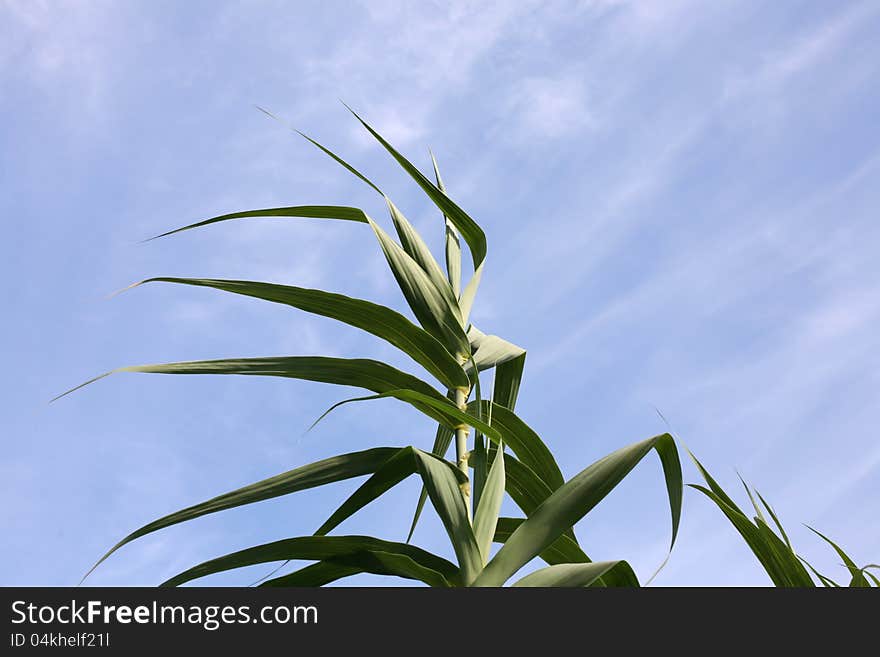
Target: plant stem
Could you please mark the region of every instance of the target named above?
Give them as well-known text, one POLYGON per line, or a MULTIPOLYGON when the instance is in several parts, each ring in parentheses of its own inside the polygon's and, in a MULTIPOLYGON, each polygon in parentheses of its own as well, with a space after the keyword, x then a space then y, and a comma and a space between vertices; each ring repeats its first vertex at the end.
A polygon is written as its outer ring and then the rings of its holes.
MULTIPOLYGON (((468 438, 469 428, 463 425, 455 429, 457 465, 461 472, 469 479, 468 450, 468 438)), ((461 485, 462 491, 469 518, 472 521, 473 514, 472 509, 470 484, 468 480, 468 483, 461 485)), ((467 410, 467 397, 468 391, 460 388, 455 389, 455 402, 458 407, 463 410, 467 410)))

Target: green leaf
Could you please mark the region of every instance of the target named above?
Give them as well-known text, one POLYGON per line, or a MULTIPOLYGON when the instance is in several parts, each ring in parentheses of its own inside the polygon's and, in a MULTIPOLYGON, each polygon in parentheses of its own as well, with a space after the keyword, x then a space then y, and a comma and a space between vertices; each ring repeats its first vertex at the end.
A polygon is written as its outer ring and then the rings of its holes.
MULTIPOLYGON (((578 545, 576 541, 566 534, 562 534, 552 543, 537 555, 550 565, 565 563, 590 563, 590 559, 578 545)), ((526 519, 517 518, 501 517, 498 521, 493 541, 497 543, 505 543, 512 534, 526 519)))
POLYGON ((437 397, 415 390, 403 389, 387 391, 376 395, 346 399, 336 403, 323 413, 312 425, 316 424, 334 410, 343 405, 355 402, 368 401, 391 397, 409 403, 429 416, 442 422, 452 428, 461 425, 469 425, 479 430, 497 442, 501 439, 498 430, 480 420, 467 412, 460 409, 451 401, 441 396, 437 397))
POLYGON ((479 285, 481 280, 483 269, 482 262, 476 269, 472 277, 461 294, 459 302, 461 317, 464 325, 467 325, 479 285))
MULTIPOLYGON (((443 423, 439 423, 435 435, 435 439, 432 448, 431 453, 439 457, 443 458, 448 450, 453 438, 454 433, 452 429, 443 423)), ((427 499, 427 491, 423 485, 420 494, 411 524, 407 537, 406 542, 409 543, 412 537, 427 499)))
POLYGON ((564 479, 558 465, 549 449, 536 432, 532 429, 511 410, 492 401, 484 400, 481 406, 475 402, 468 403, 468 411, 472 416, 481 413, 482 417, 489 417, 491 412, 491 425, 503 438, 505 443, 522 462, 533 470, 548 486, 551 490, 555 490, 564 483, 564 479))
POLYGON ((452 289, 446 276, 433 256, 429 248, 420 235, 391 200, 386 198, 386 202, 403 250, 420 266, 437 289, 445 298, 449 306, 453 308, 460 324, 462 324, 459 312, 458 300, 452 289))
POLYGON ((807 525, 807 528, 816 534, 831 546, 842 560, 847 569, 849 570, 852 577, 849 587, 868 587, 870 586, 862 570, 858 568, 853 560, 845 551, 829 538, 817 530, 807 525))
POLYGON ((509 409, 514 410, 522 378, 526 354, 524 353, 518 357, 496 366, 493 397, 494 403, 509 409))
POLYGON ((286 560, 332 560, 337 563, 358 568, 365 572, 402 577, 422 581, 432 586, 452 586, 458 581, 458 569, 448 561, 414 546, 362 536, 308 536, 281 540, 245 549, 202 563, 175 576, 163 583, 163 587, 178 586, 189 581, 212 574, 263 563, 286 560))
MULTIPOLYGON (((387 461, 345 501, 315 533, 315 535, 326 535, 346 519, 405 479, 419 470, 418 449, 411 447, 402 449, 387 461)), ((453 473, 458 479, 459 485, 467 484, 467 477, 457 469, 453 468, 453 473)))
POLYGON ((793 550, 792 545, 782 525, 773 509, 765 499, 761 495, 756 489, 755 493, 769 514, 783 539, 790 550, 793 550))
POLYGON ((808 574, 806 580, 801 579, 799 569, 792 568, 790 561, 784 554, 778 551, 770 541, 770 536, 749 520, 736 505, 725 500, 731 499, 724 494, 718 494, 715 490, 692 484, 691 487, 701 492, 714 502, 740 534, 764 568, 774 585, 780 587, 815 586, 808 574))
POLYGON ((84 579, 112 554, 126 544, 138 538, 161 529, 209 514, 285 495, 307 489, 372 473, 399 452, 401 448, 382 447, 336 456, 293 469, 286 472, 243 487, 162 517, 130 533, 103 555, 85 575, 84 579))
POLYGON ((503 444, 496 451, 494 460, 489 471, 484 490, 478 503, 474 518, 474 532, 484 563, 488 561, 505 489, 505 477, 503 451, 503 444))
POLYGON ((820 581, 824 587, 829 588, 838 588, 841 586, 829 578, 823 575, 807 561, 801 557, 799 557, 800 559, 807 567, 820 581))
POLYGON ((401 166, 416 182, 426 194, 456 227, 467 243, 470 249, 475 272, 486 257, 486 240, 484 232, 463 210, 395 149, 354 111, 348 108, 361 123, 394 158, 401 166))
MULTIPOLYGON (((277 357, 207 360, 123 367, 103 374, 77 386, 56 397, 54 401, 105 377, 118 372, 131 372, 173 374, 225 374, 274 376, 364 388, 378 393, 405 388, 415 390, 421 399, 433 399, 448 402, 444 396, 428 384, 413 376, 378 361, 366 359, 348 359, 311 356, 307 357, 277 357)), ((431 414, 431 406, 420 405, 422 411, 431 414)))
MULTIPOLYGON (((457 298, 460 295, 461 289, 461 250, 458 231, 453 224, 444 213, 445 231, 445 250, 447 274, 453 293, 457 298)), ((445 186, 440 175, 439 168, 433 152, 430 152, 437 188, 445 194, 446 190, 445 186)))
POLYGON ((481 371, 492 368, 519 357, 525 354, 525 350, 495 335, 488 335, 471 325, 467 333, 470 343, 471 352, 478 371, 481 371))
POLYGON ((462 583, 466 586, 473 582, 483 567, 479 548, 471 526, 459 479, 454 472, 455 467, 433 455, 416 450, 416 455, 419 469, 431 500, 450 538, 460 566, 462 583))
POLYGON ((469 342, 462 326, 462 322, 458 307, 450 302, 449 297, 441 292, 417 262, 411 257, 383 230, 374 221, 367 219, 378 239, 387 261, 410 307, 422 326, 444 344, 454 356, 463 361, 470 353, 469 342))
POLYGON ((166 277, 154 277, 135 284, 140 285, 152 282, 162 282, 207 287, 290 306, 318 315, 337 320, 365 331, 385 340, 407 354, 449 388, 469 386, 469 380, 462 367, 436 338, 395 311, 383 306, 366 301, 324 291, 269 283, 249 281, 166 277))
POLYGON ((364 572, 362 568, 328 560, 315 563, 288 574, 262 582, 259 587, 320 587, 343 578, 364 572))
POLYGON ((585 587, 590 586, 615 567, 628 571, 637 586, 637 579, 627 561, 605 561, 603 562, 560 564, 543 568, 528 575, 514 583, 513 587, 585 587))
MULTIPOLYGON (((667 433, 618 450, 594 463, 555 491, 516 530, 486 567, 474 583, 475 586, 500 586, 520 568, 542 551, 598 504, 635 466, 648 452, 659 444, 666 444, 673 439, 667 433)), ((669 490, 669 478, 667 478, 668 495, 673 511, 673 536, 677 527, 680 508, 676 509, 674 502, 677 495, 675 490, 669 490)), ((673 482, 673 489, 678 487, 679 482, 673 482)), ((680 489, 677 496, 680 501, 680 489)))
POLYGON ((363 223, 367 223, 367 216, 361 209, 347 206, 291 206, 243 211, 221 215, 162 233, 148 239, 152 240, 172 235, 184 231, 230 220, 249 218, 285 217, 333 219, 363 223))

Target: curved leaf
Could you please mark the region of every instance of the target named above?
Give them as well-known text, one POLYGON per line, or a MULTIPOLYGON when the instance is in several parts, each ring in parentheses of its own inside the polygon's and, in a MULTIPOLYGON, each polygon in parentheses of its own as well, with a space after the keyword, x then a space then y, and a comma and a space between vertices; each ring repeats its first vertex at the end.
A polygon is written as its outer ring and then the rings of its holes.
POLYGON ((176 586, 208 575, 248 566, 282 560, 322 560, 331 559, 338 563, 358 568, 365 572, 380 574, 389 574, 422 581, 432 586, 452 586, 458 577, 458 570, 453 564, 442 558, 410 545, 390 542, 366 536, 308 536, 281 540, 245 549, 202 563, 167 580, 161 586, 165 587, 176 586))
POLYGON ((491 437, 496 442, 500 440, 500 434, 496 429, 474 416, 460 409, 452 402, 445 397, 429 395, 416 390, 406 389, 396 389, 373 395, 347 399, 336 403, 321 415, 312 426, 316 424, 338 407, 354 402, 369 401, 391 397, 409 403, 429 416, 442 422, 451 428, 463 425, 471 426, 491 437))
POLYGON ((525 350, 495 335, 486 335, 471 324, 467 332, 474 361, 479 371, 492 368, 519 357, 525 354, 525 350))
MULTIPOLYGON (((368 479, 356 490, 345 501, 315 533, 315 535, 326 535, 346 519, 405 479, 420 470, 416 454, 419 450, 411 446, 400 450, 390 458, 368 479)), ((467 483, 467 478, 457 469, 453 467, 453 473, 458 479, 459 486, 467 483)))
POLYGON ((367 223, 367 217, 361 209, 347 206, 295 206, 250 210, 220 215, 198 222, 162 233, 148 240, 156 239, 192 229, 229 220, 248 218, 286 217, 332 219, 367 223))
POLYGON ((133 287, 152 282, 164 282, 211 288, 291 306, 307 312, 337 320, 365 331, 385 340, 408 355, 449 388, 469 386, 469 380, 462 367, 436 338, 392 309, 371 302, 324 291, 262 282, 234 280, 163 277, 153 277, 137 283, 133 287))
POLYGON ((600 562, 559 564, 550 566, 531 573, 513 584, 514 587, 586 587, 592 585, 615 567, 628 573, 638 586, 638 581, 629 564, 624 560, 600 562))
POLYGON ((450 538, 460 566, 462 583, 466 586, 473 582, 482 568, 482 559, 470 522, 461 487, 468 484, 462 484, 454 471, 454 466, 430 454, 415 449, 417 464, 431 500, 450 538))
POLYGON ((84 576, 83 580, 113 553, 126 544, 149 533, 205 515, 327 484, 373 473, 402 449, 394 447, 382 447, 336 456, 306 465, 243 487, 162 517, 130 533, 103 555, 84 576))
POLYGON ((530 467, 551 490, 555 490, 564 483, 564 479, 558 465, 549 449, 536 432, 532 429, 511 410, 496 403, 485 400, 479 405, 475 401, 468 404, 468 410, 472 416, 481 413, 481 417, 489 417, 491 412, 491 425, 503 438, 505 443, 522 463, 530 467))
MULTIPOLYGON (((435 435, 435 439, 432 448, 431 453, 439 457, 443 458, 448 450, 451 443, 454 433, 452 429, 443 423, 439 423, 435 435)), ((427 490, 422 486, 421 490, 409 531, 405 542, 409 543, 412 537, 427 499, 427 490)))
POLYGON ((364 572, 362 568, 328 560, 315 563, 288 574, 271 579, 261 583, 259 587, 320 587, 343 578, 364 572))
MULTIPOLYGON (((667 433, 618 450, 604 457, 584 470, 558 489, 537 508, 531 516, 518 527, 476 580, 474 586, 500 586, 520 568, 551 544, 567 529, 571 527, 601 501, 635 466, 649 451, 659 444, 666 444, 673 439, 667 433)), ((674 491, 668 490, 672 511, 674 532, 677 527, 680 508, 676 509, 673 503, 674 491)))
POLYGON ((55 397, 54 401, 114 373, 129 372, 171 374, 224 374, 273 376, 364 388, 379 393, 402 388, 414 389, 424 398, 437 399, 448 402, 444 396, 431 386, 416 377, 378 361, 367 359, 348 359, 313 356, 296 357, 274 357, 206 360, 122 367, 103 374, 77 386, 55 397))
POLYGON ((447 216, 467 242, 471 252, 475 272, 485 259, 486 251, 486 238, 484 232, 474 220, 395 149, 354 111, 348 108, 361 123, 394 158, 401 166, 417 183, 440 210, 447 216))

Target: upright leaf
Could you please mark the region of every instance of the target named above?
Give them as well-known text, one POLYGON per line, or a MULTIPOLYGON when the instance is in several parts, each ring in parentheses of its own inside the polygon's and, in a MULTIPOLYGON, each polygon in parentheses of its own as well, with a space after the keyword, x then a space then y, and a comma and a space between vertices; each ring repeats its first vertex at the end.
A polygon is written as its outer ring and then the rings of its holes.
MULTIPOLYGON (((453 223, 443 214, 445 226, 445 250, 447 274, 453 293, 457 298, 460 294, 461 290, 461 249, 458 232, 453 223)), ((438 165, 433 153, 431 152, 432 163, 437 187, 442 193, 446 194, 446 189, 440 174, 438 165)))
POLYGON ((373 220, 368 221, 377 237, 391 269, 410 307, 422 326, 430 333, 436 337, 460 360, 464 360, 470 353, 469 342, 463 329, 458 306, 453 306, 448 297, 440 291, 421 267, 383 230, 373 220))
POLYGON ((480 498, 474 517, 474 534, 485 564, 488 561, 505 489, 505 477, 503 451, 503 445, 500 445, 486 479, 485 488, 480 498))
POLYGON ((485 235, 481 228, 455 203, 394 148, 355 112, 348 108, 361 123, 394 158, 401 166, 416 182, 437 207, 444 213, 455 226, 468 244, 471 252, 475 272, 485 259, 486 251, 486 240, 485 235))

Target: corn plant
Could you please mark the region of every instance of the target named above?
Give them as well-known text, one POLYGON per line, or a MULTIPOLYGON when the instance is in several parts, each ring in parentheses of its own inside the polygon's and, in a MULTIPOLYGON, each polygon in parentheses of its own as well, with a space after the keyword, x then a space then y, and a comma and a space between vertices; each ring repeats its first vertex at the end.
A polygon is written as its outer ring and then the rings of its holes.
POLYGON ((115 372, 182 374, 231 374, 282 377, 364 388, 370 395, 338 403, 393 398, 409 405, 438 423, 432 446, 378 446, 321 460, 218 496, 160 518, 128 534, 97 562, 92 570, 122 546, 149 533, 208 514, 356 477, 368 477, 312 535, 289 538, 247 548, 197 565, 163 583, 174 586, 214 573, 259 564, 304 560, 314 562, 304 568, 266 580, 264 586, 321 586, 361 572, 412 579, 437 587, 502 586, 537 556, 548 565, 517 580, 515 586, 639 586, 638 579, 626 560, 591 561, 576 539, 573 526, 601 501, 650 451, 657 451, 663 469, 672 522, 671 551, 678 528, 682 497, 681 467, 675 441, 666 433, 609 453, 566 482, 546 442, 514 411, 524 369, 526 351, 495 334, 482 332, 469 319, 486 263, 487 243, 483 230, 447 193, 432 154, 434 180, 428 178, 353 111, 354 116, 405 171, 439 210, 445 235, 445 271, 416 230, 378 186, 317 141, 302 135, 377 193, 386 205, 397 241, 359 207, 306 205, 243 211, 212 218, 164 233, 160 237, 222 222, 270 217, 342 220, 366 225, 377 242, 416 322, 382 305, 325 291, 255 281, 162 277, 151 278, 131 286, 157 282, 204 287, 280 304, 336 320, 389 342, 423 368, 441 387, 377 360, 302 356, 239 358, 123 367, 99 376, 68 392, 115 372), (406 543, 374 537, 330 534, 345 520, 409 476, 418 476, 423 483, 406 543), (409 543, 426 500, 430 500, 451 541, 456 564, 409 543), (521 517, 498 517, 506 493, 522 512, 521 517), (474 272, 465 285, 462 279, 462 240, 469 253, 474 272), (483 396, 479 382, 489 372, 494 374, 491 394, 483 396), (454 442, 454 462, 445 456, 454 442))
MULTIPOLYGON (((717 506, 734 527, 759 561, 775 586, 780 587, 815 587, 816 583, 811 574, 825 587, 841 587, 839 583, 822 574, 796 552, 776 513, 762 495, 740 478, 756 515, 750 519, 729 496, 696 458, 690 455, 707 485, 688 484, 692 488, 701 492, 717 506), (765 513, 769 516, 778 533, 771 526, 765 513)), ((875 569, 880 570, 880 565, 874 564, 858 567, 852 558, 832 540, 811 527, 806 526, 832 547, 849 573, 849 587, 880 587, 880 581, 870 570, 875 569)))

